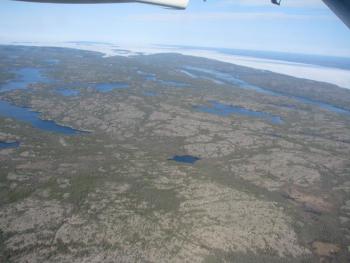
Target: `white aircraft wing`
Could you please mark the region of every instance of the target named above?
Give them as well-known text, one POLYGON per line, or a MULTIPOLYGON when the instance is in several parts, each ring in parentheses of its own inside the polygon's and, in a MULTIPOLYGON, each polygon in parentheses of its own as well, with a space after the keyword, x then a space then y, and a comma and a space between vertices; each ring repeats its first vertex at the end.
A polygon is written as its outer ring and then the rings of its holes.
POLYGON ((68 4, 93 4, 114 3, 132 3, 134 2, 150 4, 173 8, 176 9, 185 9, 187 6, 189 0, 14 0, 17 1, 32 2, 43 3, 47 3, 68 4))

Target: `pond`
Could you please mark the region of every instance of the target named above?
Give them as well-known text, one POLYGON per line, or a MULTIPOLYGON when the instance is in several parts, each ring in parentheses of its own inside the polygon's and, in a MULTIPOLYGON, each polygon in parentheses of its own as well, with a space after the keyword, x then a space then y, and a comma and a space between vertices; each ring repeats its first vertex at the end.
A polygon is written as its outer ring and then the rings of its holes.
POLYGON ((6 142, 0 141, 0 149, 15 148, 19 147, 20 143, 16 141, 14 142, 6 142))
POLYGON ((198 157, 197 157, 190 155, 176 155, 171 158, 167 160, 169 160, 183 163, 193 164, 199 160, 201 159, 198 157))

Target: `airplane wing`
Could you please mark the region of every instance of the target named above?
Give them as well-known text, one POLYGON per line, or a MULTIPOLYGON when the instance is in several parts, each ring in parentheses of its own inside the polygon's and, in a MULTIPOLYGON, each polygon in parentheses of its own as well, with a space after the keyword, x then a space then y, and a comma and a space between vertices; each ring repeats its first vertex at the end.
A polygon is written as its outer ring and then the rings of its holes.
POLYGON ((348 0, 323 0, 323 2, 340 18, 350 29, 350 1, 348 0))
POLYGON ((17 1, 32 2, 43 3, 47 3, 68 4, 93 4, 114 3, 131 3, 135 2, 149 4, 158 5, 175 9, 185 9, 187 6, 189 0, 14 0, 17 1))
MULTIPOLYGON (((322 0, 349 28, 350 28, 350 0, 322 0)), ((271 0, 272 3, 278 5, 280 5, 282 0, 271 0)))
MULTIPOLYGON (((15 0, 18 1, 22 1, 44 3, 50 3, 73 4, 90 4, 113 3, 117 3, 136 2, 157 5, 159 5, 176 9, 185 9, 187 6, 189 0, 15 0)), ((350 28, 350 0, 322 0, 346 25, 350 28)), ((281 4, 281 0, 271 0, 272 3, 279 5, 281 4)))

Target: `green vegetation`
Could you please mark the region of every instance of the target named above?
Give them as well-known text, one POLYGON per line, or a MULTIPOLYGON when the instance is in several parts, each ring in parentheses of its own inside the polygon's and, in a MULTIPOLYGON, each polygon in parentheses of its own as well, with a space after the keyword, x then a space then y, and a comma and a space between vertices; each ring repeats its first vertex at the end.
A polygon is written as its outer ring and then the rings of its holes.
POLYGON ((182 67, 189 66, 213 69, 240 77, 247 82, 280 92, 322 101, 344 108, 350 103, 350 92, 327 84, 303 80, 205 59, 172 54, 126 57, 103 57, 97 53, 68 49, 54 48, 1 46, 0 51, 0 83, 14 79, 13 70, 19 67, 38 67, 46 77, 52 80, 46 83, 34 83, 26 89, 0 93, 0 99, 41 112, 42 119, 50 119, 62 125, 89 132, 72 136, 33 128, 30 124, 0 116, 0 141, 20 141, 19 148, 0 149, 0 262, 91 262, 95 261, 114 262, 318 262, 349 262, 350 224, 349 180, 350 154, 350 115, 329 111, 312 104, 306 104, 290 96, 278 96, 240 88, 235 84, 214 82, 204 74, 195 78, 181 72, 182 67), (199 111, 194 106, 207 105, 210 100, 282 117, 283 124, 273 124, 263 119, 237 114, 222 116, 199 111), (100 93, 94 88, 97 83, 110 83, 127 82, 129 87, 100 93), (201 158, 194 164, 168 161, 175 155, 191 155, 201 158), (64 96, 56 91, 60 88, 79 90, 78 96, 64 96), (54 58, 59 63, 47 63, 54 58))

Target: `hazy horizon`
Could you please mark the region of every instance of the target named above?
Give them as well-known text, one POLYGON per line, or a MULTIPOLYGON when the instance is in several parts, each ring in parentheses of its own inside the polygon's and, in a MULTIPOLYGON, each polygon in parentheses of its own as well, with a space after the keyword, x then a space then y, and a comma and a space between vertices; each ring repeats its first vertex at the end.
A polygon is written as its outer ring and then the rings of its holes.
POLYGON ((306 1, 283 1, 280 7, 273 5, 268 1, 239 1, 223 0, 212 2, 202 2, 190 1, 187 10, 170 10, 159 7, 133 3, 122 4, 78 5, 43 4, 20 2, 5 0, 2 4, 0 25, 2 29, 0 35, 0 42, 19 41, 50 42, 65 41, 97 41, 119 43, 134 45, 149 45, 155 43, 163 45, 183 45, 205 47, 268 51, 346 57, 350 57, 350 36, 349 29, 319 0, 306 1))

